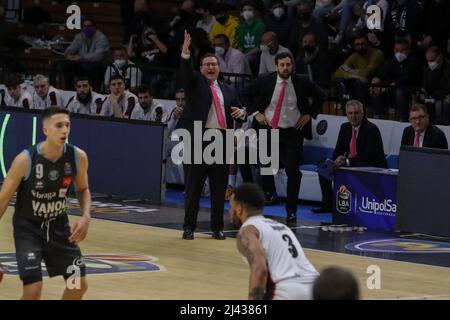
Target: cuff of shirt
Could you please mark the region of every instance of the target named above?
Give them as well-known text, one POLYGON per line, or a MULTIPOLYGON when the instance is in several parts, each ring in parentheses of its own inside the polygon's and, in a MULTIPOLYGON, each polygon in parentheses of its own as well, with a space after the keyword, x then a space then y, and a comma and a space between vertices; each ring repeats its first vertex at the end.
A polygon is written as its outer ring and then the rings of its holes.
POLYGON ((346 160, 346 166, 349 167, 350 167, 350 162, 348 158, 346 160))
POLYGON ((246 110, 247 109, 243 108, 240 110, 242 111, 242 115, 240 117, 241 120, 245 120, 245 118, 247 114, 246 110))
POLYGON ((188 54, 186 54, 182 52, 181 55, 182 58, 185 59, 189 59, 190 57, 190 53, 188 54))
POLYGON ((250 115, 253 116, 253 117, 259 113, 259 111, 256 111, 250 115))

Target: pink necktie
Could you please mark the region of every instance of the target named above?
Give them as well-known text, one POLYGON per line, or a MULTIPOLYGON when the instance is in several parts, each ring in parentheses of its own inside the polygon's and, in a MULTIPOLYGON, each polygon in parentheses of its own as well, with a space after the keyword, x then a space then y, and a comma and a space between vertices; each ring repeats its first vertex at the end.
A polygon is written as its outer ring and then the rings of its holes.
POLYGON ((421 133, 417 132, 415 137, 414 146, 415 147, 420 147, 420 134, 421 133))
POLYGON ((271 123, 271 127, 274 129, 278 128, 278 125, 281 112, 282 104, 284 99, 286 86, 286 81, 283 81, 282 86, 280 93, 280 94, 273 117, 271 123))
POLYGON ((348 158, 350 159, 356 157, 357 153, 356 146, 356 141, 357 139, 356 134, 356 130, 353 126, 351 145, 350 146, 350 153, 348 158))
POLYGON ((213 97, 213 99, 217 116, 218 121, 220 128, 224 129, 226 128, 226 124, 222 110, 219 97, 214 87, 214 83, 212 82, 210 83, 210 87, 213 97))

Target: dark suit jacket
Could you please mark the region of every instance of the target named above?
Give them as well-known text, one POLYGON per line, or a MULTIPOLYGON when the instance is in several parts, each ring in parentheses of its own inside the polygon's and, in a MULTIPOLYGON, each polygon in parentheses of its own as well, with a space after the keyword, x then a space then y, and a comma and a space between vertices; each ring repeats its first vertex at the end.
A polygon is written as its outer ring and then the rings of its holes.
MULTIPOLYGON (((194 70, 191 59, 185 59, 181 58, 180 67, 180 75, 183 86, 185 90, 185 94, 186 100, 185 107, 178 123, 177 128, 182 128, 186 129, 192 133, 194 126, 194 121, 202 121, 203 128, 206 123, 207 117, 213 101, 212 93, 207 80, 199 71, 194 70)), ((231 106, 240 107, 237 95, 234 88, 222 82, 218 82, 224 98, 224 105, 227 129, 233 129, 234 120, 231 116, 231 106)))
MULTIPOLYGON (((242 102, 246 105, 248 114, 251 114, 257 111, 264 114, 265 109, 270 105, 277 79, 277 72, 273 72, 273 73, 261 75, 242 91, 242 102)), ((295 91, 297 99, 297 105, 299 110, 302 115, 309 114, 312 118, 316 118, 324 101, 324 95, 318 86, 311 82, 308 78, 293 74, 291 78, 295 91), (312 103, 310 103, 308 98, 312 98, 312 103)), ((300 132, 304 138, 311 140, 312 138, 312 133, 311 120, 300 132)), ((258 128, 258 124, 255 118, 254 123, 254 127, 258 128)))
MULTIPOLYGON (((380 132, 377 126, 365 119, 364 119, 361 125, 358 133, 356 145, 357 149, 357 155, 354 159, 349 159, 350 166, 366 166, 387 168, 387 164, 384 153, 383 144, 380 132)), ((347 122, 342 124, 340 129, 336 146, 333 156, 333 160, 340 156, 348 157, 350 150, 350 144, 352 136, 352 128, 351 123, 347 122)))
MULTIPOLYGON (((435 148, 444 149, 448 149, 448 145, 446 137, 443 131, 434 125, 430 124, 426 130, 423 142, 423 147, 435 148)), ((414 129, 410 126, 404 129, 401 142, 401 145, 414 146, 415 134, 414 129)))

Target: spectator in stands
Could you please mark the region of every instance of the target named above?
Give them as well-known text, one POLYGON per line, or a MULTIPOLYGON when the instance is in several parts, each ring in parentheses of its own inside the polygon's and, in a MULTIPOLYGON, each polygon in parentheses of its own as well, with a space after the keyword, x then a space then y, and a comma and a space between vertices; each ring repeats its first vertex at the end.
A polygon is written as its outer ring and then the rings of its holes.
POLYGON ((140 108, 139 104, 138 99, 134 94, 125 89, 125 81, 120 75, 116 75, 111 77, 109 86, 111 94, 110 93, 105 101, 104 101, 100 115, 105 116, 113 116, 117 118, 123 118, 130 119, 133 111, 136 108, 140 108))
POLYGON ((133 62, 129 60, 127 49, 121 46, 113 49, 113 63, 107 67, 104 77, 104 84, 106 88, 110 82, 109 80, 112 75, 120 75, 125 81, 128 89, 133 90, 141 85, 142 77, 142 71, 133 62))
POLYGON ((144 30, 145 26, 150 25, 164 27, 168 28, 158 12, 150 6, 151 4, 149 0, 134 0, 134 13, 128 26, 126 32, 126 42, 130 42, 129 41, 132 35, 140 36, 144 30))
POLYGON ((237 33, 238 47, 246 56, 252 71, 256 75, 259 65, 260 47, 261 38, 265 31, 265 26, 261 19, 257 15, 254 3, 250 0, 245 0, 242 5, 241 15, 243 19, 239 25, 237 33))
POLYGON ((322 87, 326 87, 330 81, 331 69, 331 62, 329 57, 327 53, 320 51, 317 45, 316 41, 316 37, 312 34, 304 34, 302 41, 302 48, 299 53, 296 60, 296 74, 303 74, 307 75, 311 82, 315 82, 322 87))
POLYGON ((93 115, 97 115, 101 112, 103 104, 106 99, 107 98, 93 91, 93 88, 88 77, 80 77, 75 80, 74 86, 76 90, 76 95, 71 97, 67 103, 66 108, 72 113, 76 113, 93 115))
POLYGON ((450 15, 450 1, 440 0, 433 0, 431 1, 424 1, 423 5, 424 7, 422 17, 423 27, 420 31, 422 36, 419 40, 419 46, 426 49, 432 46, 444 47, 446 43, 447 37, 450 33, 450 23, 445 23, 450 15))
POLYGON ((353 40, 353 45, 354 53, 350 55, 333 75, 332 79, 337 80, 340 84, 339 88, 343 88, 344 92, 339 92, 338 96, 349 94, 351 96, 362 102, 366 102, 369 85, 368 84, 372 79, 373 75, 382 67, 384 60, 384 56, 381 50, 369 46, 368 40, 366 34, 358 34, 353 40))
POLYGON ((239 21, 236 17, 229 15, 229 9, 227 5, 223 3, 217 3, 213 8, 213 13, 215 17, 216 21, 212 26, 211 31, 209 35, 210 42, 213 43, 215 36, 219 34, 225 34, 230 41, 232 47, 236 48, 238 47, 237 36, 236 32, 239 25, 239 21))
MULTIPOLYGON (((169 39, 169 43, 171 47, 176 48, 180 48, 183 43, 184 39, 184 33, 186 29, 190 33, 194 30, 197 23, 198 17, 195 11, 194 7, 195 5, 193 0, 184 0, 179 8, 173 8, 174 15, 169 24, 170 28, 169 39)), ((179 59, 179 55, 177 55, 177 59, 179 59)), ((178 50, 177 54, 180 52, 178 50)))
POLYGON ((400 120, 404 122, 408 122, 409 105, 413 91, 416 90, 420 82, 420 63, 411 53, 409 40, 404 39, 398 39, 395 44, 394 50, 395 58, 386 61, 382 68, 372 80, 372 84, 385 84, 391 86, 387 89, 382 89, 379 87, 371 87, 372 99, 372 103, 374 110, 374 117, 379 118, 383 117, 385 113, 385 105, 390 106, 390 114, 396 109, 399 111, 400 120))
POLYGON ((197 23, 195 28, 199 28, 203 29, 208 35, 211 32, 213 24, 217 21, 212 13, 212 9, 213 3, 209 0, 202 0, 196 7, 196 12, 202 16, 202 17, 197 23))
MULTIPOLYGON (((208 35, 203 29, 199 28, 195 28, 191 34, 191 44, 190 48, 191 54, 191 58, 195 69, 200 68, 200 63, 201 59, 205 54, 210 53, 214 53, 214 49, 211 45, 215 45, 209 41, 208 35)), ((179 65, 179 59, 177 59, 176 67, 180 66, 179 65)))
POLYGON ((421 21, 421 9, 419 4, 417 0, 395 0, 391 2, 390 11, 386 19, 386 29, 390 35, 396 38, 407 38, 410 44, 415 44, 420 31, 419 29, 421 21))
POLYGON ((259 68, 259 74, 274 72, 276 71, 275 58, 277 54, 284 52, 290 53, 289 49, 279 44, 279 38, 275 32, 271 31, 264 33, 261 39, 261 47, 260 45, 261 52, 259 68))
POLYGON ((316 18, 312 16, 313 5, 311 0, 301 0, 297 7, 297 12, 298 20, 295 25, 292 32, 290 42, 290 50, 296 57, 301 46, 301 40, 305 34, 311 33, 315 35, 319 50, 324 51, 328 50, 328 36, 327 31, 324 25, 321 21, 316 18))
POLYGON ((105 63, 109 57, 109 42, 106 36, 101 31, 97 30, 95 21, 91 19, 84 19, 82 28, 82 32, 77 34, 70 45, 65 52, 65 56, 68 61, 76 62, 76 64, 70 64, 66 65, 66 81, 73 84, 73 75, 84 75, 92 79, 94 86, 99 86, 102 82, 102 76, 105 71, 107 62, 105 63))
POLYGON ((222 34, 219 34, 215 36, 213 43, 215 49, 215 53, 218 59, 221 71, 221 72, 226 73, 247 74, 251 74, 250 66, 246 57, 240 50, 231 47, 230 41, 226 35, 222 34))
POLYGON ((145 25, 142 32, 139 36, 135 35, 132 35, 129 42, 128 47, 128 56, 131 58, 136 58, 137 64, 148 65, 165 65, 169 62, 167 60, 169 50, 167 44, 162 41, 155 27, 149 25, 145 25))
POLYGON ((426 106, 421 104, 413 104, 409 113, 409 119, 411 126, 405 128, 402 136, 401 145, 421 147, 448 149, 448 143, 445 135, 443 131, 431 123, 429 113, 428 115, 426 106))
POLYGON ((35 91, 32 96, 33 100, 32 109, 39 109, 43 110, 51 106, 57 106, 61 107, 63 105, 61 95, 59 90, 50 85, 48 78, 43 75, 37 74, 33 79, 33 84, 35 91))
POLYGON ((450 95, 450 61, 445 59, 441 51, 438 47, 433 46, 426 49, 425 57, 427 64, 423 67, 421 88, 423 89, 418 99, 427 106, 429 115, 434 123, 436 119, 436 107, 437 105, 441 106, 444 102, 446 96, 450 95))
POLYGON ((150 88, 146 86, 140 86, 136 91, 138 98, 140 107, 135 107, 131 115, 131 119, 140 120, 152 121, 159 122, 167 122, 167 113, 164 107, 161 103, 155 101, 152 96, 150 88))
POLYGON ((266 27, 266 31, 271 31, 275 33, 279 38, 279 42, 283 47, 288 47, 290 38, 294 25, 294 19, 287 14, 286 10, 286 6, 282 0, 274 0, 272 2, 270 11, 267 12, 264 18, 264 23, 266 27))
POLYGON ((323 18, 329 15, 333 10, 335 6, 335 1, 333 0, 317 0, 315 1, 315 5, 312 15, 318 19, 323 20, 323 18))
POLYGON ((358 282, 354 275, 349 271, 343 268, 336 266, 328 267, 322 271, 319 277, 315 281, 313 287, 313 300, 360 300, 360 292, 358 282))
POLYGON ((13 75, 6 79, 5 84, 8 93, 1 97, 0 101, 2 106, 17 107, 28 109, 32 108, 32 96, 27 92, 22 89, 20 79, 18 75, 13 75))
MULTIPOLYGON (((369 121, 365 118, 363 104, 357 100, 351 100, 346 103, 345 109, 348 122, 341 125, 332 159, 337 167, 353 167, 366 166, 387 168, 387 164, 384 153, 383 144, 380 132, 377 126, 369 121)), ((333 194, 332 187, 332 181, 319 175, 319 180, 322 193, 322 206, 311 210, 315 213, 332 212, 332 198, 333 194)))
POLYGON ((175 108, 172 110, 167 118, 168 132, 171 133, 177 126, 179 118, 180 119, 182 112, 183 114, 185 103, 185 92, 183 88, 179 88, 176 92, 175 97, 175 108))

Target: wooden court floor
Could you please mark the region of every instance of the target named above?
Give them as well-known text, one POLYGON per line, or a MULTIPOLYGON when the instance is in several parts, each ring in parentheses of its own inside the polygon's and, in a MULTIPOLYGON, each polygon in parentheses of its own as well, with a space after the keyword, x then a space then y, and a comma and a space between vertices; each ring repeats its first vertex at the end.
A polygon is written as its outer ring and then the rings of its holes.
MULTIPOLYGON (((236 239, 228 238, 224 241, 213 240, 209 235, 197 234, 195 241, 182 241, 180 231, 97 219, 92 219, 88 237, 80 246, 84 255, 95 254, 142 255, 155 257, 155 263, 161 267, 161 271, 152 271, 88 275, 89 290, 85 296, 86 299, 223 299, 246 299, 249 272, 246 263, 236 250, 236 239)), ((450 299, 450 268, 446 268, 321 251, 305 249, 305 253, 319 271, 331 263, 346 267, 353 271, 359 280, 363 299, 450 299), (366 286, 367 276, 366 270, 369 265, 378 265, 381 270, 381 289, 368 290, 366 286)), ((15 252, 12 236, 12 210, 10 207, 0 222, 0 253, 15 252)), ((6 275, 0 286, 0 299, 17 299, 21 293, 21 283, 17 275, 6 275)), ((62 277, 50 279, 46 277, 44 281, 43 299, 60 299, 64 284, 62 277)), ((72 222, 79 217, 70 217, 72 222)))

